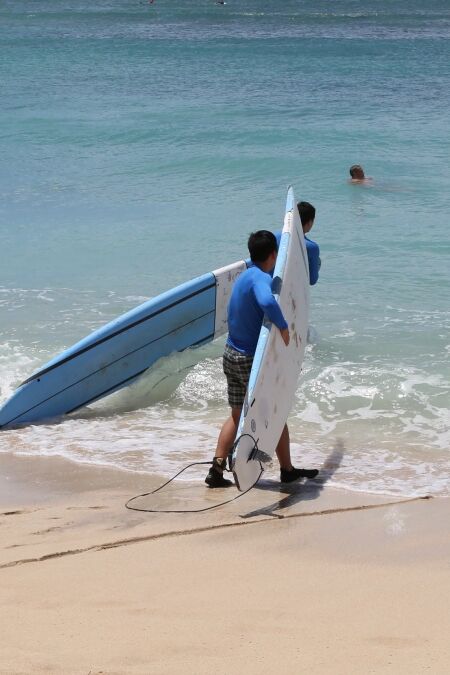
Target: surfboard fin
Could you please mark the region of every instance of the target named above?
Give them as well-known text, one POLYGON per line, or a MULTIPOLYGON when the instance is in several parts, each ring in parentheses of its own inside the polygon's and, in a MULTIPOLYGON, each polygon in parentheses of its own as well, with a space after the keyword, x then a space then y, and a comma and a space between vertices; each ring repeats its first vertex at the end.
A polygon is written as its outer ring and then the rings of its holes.
POLYGON ((263 464, 268 465, 272 463, 272 457, 266 453, 255 446, 251 452, 249 456, 247 461, 256 460, 263 464))

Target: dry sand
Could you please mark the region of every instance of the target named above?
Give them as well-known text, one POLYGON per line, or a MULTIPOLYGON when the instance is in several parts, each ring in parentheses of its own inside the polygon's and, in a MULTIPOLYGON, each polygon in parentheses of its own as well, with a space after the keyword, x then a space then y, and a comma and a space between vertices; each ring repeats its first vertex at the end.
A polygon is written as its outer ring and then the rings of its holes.
MULTIPOLYGON (((127 511, 123 504, 131 495, 151 490, 148 477, 77 466, 61 460, 0 457, 0 602, 1 608, 0 673, 166 674, 185 673, 289 673, 449 673, 450 571, 449 502, 448 498, 407 501, 365 494, 351 494, 329 488, 325 481, 299 484, 285 488, 268 479, 246 496, 219 509, 195 514, 162 514, 127 511)), ((143 508, 200 508, 234 496, 234 490, 206 491, 200 480, 195 483, 176 483, 162 493, 136 501, 143 508)))

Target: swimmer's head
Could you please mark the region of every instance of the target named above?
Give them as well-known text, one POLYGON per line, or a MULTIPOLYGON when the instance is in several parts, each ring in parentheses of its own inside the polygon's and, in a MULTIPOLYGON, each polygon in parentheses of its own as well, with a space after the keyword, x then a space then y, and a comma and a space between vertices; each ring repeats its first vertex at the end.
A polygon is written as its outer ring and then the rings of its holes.
POLYGON ((364 171, 361 165, 356 164, 351 166, 349 170, 351 178, 354 180, 363 180, 365 177, 364 171))

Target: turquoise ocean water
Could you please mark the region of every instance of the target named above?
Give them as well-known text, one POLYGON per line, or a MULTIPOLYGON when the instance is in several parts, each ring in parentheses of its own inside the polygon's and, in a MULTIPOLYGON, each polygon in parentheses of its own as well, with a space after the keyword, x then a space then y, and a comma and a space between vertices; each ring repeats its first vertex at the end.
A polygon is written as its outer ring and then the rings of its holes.
MULTIPOLYGON (((250 230, 281 227, 287 184, 293 183, 297 196, 317 205, 313 236, 322 248, 321 282, 312 291, 312 339, 290 420, 294 459, 298 465, 321 466, 337 446, 343 457, 329 484, 349 489, 398 494, 449 494, 450 442, 450 230, 450 7, 447 0, 370 0, 229 0, 221 7, 212 0, 96 0, 6 0, 0 4, 0 403, 37 367, 97 327, 159 292, 244 256, 250 230), (374 181, 367 187, 348 184, 348 167, 360 162, 374 181)), ((190 461, 210 458, 221 423, 227 413, 220 343, 170 359, 133 386, 60 424, 35 426, 0 433, 0 452, 63 456, 75 460, 168 475, 190 461)))

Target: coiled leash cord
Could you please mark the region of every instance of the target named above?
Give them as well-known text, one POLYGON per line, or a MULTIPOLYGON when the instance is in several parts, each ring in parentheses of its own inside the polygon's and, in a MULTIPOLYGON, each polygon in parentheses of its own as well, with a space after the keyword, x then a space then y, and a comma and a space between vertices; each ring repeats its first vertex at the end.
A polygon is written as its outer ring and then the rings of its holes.
MULTIPOLYGON (((152 491, 135 496, 129 499, 125 504, 125 508, 130 510, 153 513, 197 513, 212 510, 218 508, 234 501, 248 493, 256 485, 264 471, 264 469, 260 461, 258 460, 260 467, 260 472, 257 479, 248 489, 229 500, 210 506, 198 509, 155 509, 141 508, 130 505, 134 500, 154 494, 164 489, 167 485, 173 481, 185 471, 193 466, 206 465, 212 465, 213 461, 195 462, 186 466, 164 483, 152 491)), ((245 436, 249 436, 252 440, 254 444, 248 460, 250 460, 258 449, 257 441, 249 434, 243 434, 234 442, 231 452, 235 449, 240 440, 245 436)), ((224 470, 231 473, 230 469, 225 468, 224 470)))

